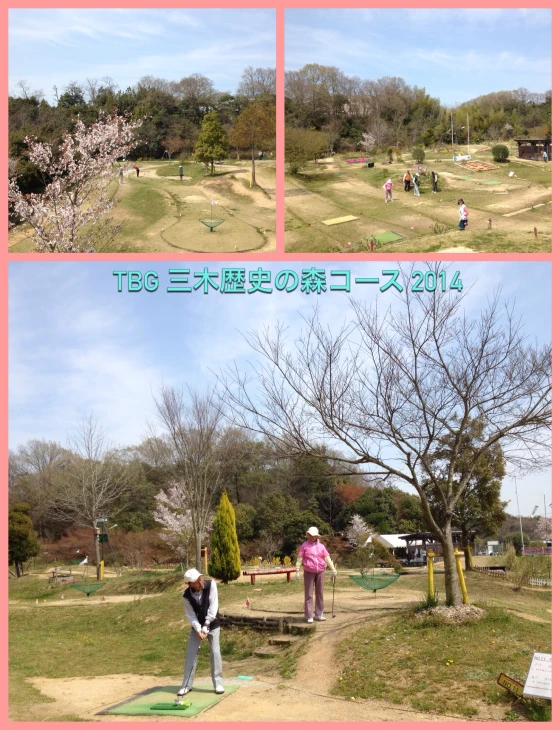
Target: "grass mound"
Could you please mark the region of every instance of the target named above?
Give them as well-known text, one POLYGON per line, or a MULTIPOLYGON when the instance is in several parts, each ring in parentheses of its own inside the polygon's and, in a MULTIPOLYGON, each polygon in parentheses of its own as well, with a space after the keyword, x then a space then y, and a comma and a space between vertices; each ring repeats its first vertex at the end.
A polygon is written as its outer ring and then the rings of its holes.
POLYGON ((482 705, 512 706, 512 696, 495 683, 501 671, 521 682, 525 680, 534 651, 550 652, 551 645, 550 626, 531 622, 517 617, 500 608, 488 607, 486 613, 477 620, 464 623, 449 623, 436 613, 422 620, 415 620, 413 612, 407 611, 394 618, 368 625, 341 645, 344 666, 333 693, 340 696, 384 699, 399 705, 408 705, 418 710, 457 714, 473 717, 479 714, 482 705))

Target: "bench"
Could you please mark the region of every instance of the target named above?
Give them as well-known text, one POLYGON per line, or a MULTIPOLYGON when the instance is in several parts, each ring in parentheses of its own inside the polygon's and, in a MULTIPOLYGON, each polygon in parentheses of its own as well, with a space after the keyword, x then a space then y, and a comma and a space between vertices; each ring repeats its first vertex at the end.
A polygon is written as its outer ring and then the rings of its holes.
POLYGON ((289 568, 284 568, 265 570, 244 570, 243 575, 250 576, 252 585, 255 585, 256 576, 261 575, 286 574, 287 582, 291 582, 291 574, 296 572, 296 568, 293 567, 289 568))

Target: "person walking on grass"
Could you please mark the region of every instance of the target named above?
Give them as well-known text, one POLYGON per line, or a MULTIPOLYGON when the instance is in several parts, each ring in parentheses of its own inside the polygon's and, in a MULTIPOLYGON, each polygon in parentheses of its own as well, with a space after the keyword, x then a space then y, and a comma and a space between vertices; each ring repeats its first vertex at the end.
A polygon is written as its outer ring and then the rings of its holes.
POLYGON ((414 195, 416 196, 420 196, 419 185, 419 176, 416 172, 413 177, 414 195))
POLYGON ((459 230, 464 230, 468 225, 468 219, 469 211, 462 198, 458 200, 459 210, 459 218, 460 216, 459 225, 459 230))
POLYGON ((437 188, 438 176, 436 172, 432 170, 431 175, 432 189, 432 193, 436 193, 438 192, 437 188))
POLYGON ((138 179, 140 172, 140 168, 136 165, 134 165, 133 168, 136 172, 136 176, 138 179))
POLYGON ((545 149, 542 154, 543 158, 543 160, 546 164, 548 161, 548 154, 546 150, 547 149, 545 149))
POLYGON ((220 649, 220 624, 218 610, 218 593, 217 586, 214 580, 205 580, 198 570, 193 568, 186 571, 184 575, 185 581, 188 585, 182 596, 185 613, 191 627, 185 658, 183 683, 177 694, 181 698, 192 689, 200 646, 206 639, 209 643, 210 653, 210 668, 215 694, 224 694, 222 674, 222 663, 220 649))
POLYGON ((306 532, 306 541, 300 547, 296 564, 296 577, 299 577, 300 567, 303 563, 304 575, 305 617, 308 623, 313 623, 314 619, 318 621, 326 620, 323 615, 324 599, 324 580, 325 562, 331 570, 332 577, 336 575, 336 570, 327 550, 319 540, 319 532, 317 527, 312 526, 306 532), (313 593, 315 589, 315 609, 313 612, 313 593))
POLYGON ((386 183, 384 184, 385 196, 385 203, 392 202, 393 202, 392 191, 393 184, 391 179, 388 179, 386 183))
POLYGON ((179 167, 179 173, 180 181, 184 180, 183 179, 184 172, 183 167, 181 164, 179 167))
POLYGON ((410 171, 407 168, 406 172, 403 177, 404 189, 405 192, 409 192, 411 188, 411 184, 412 178, 410 171))
POLYGON ((120 167, 119 172, 119 184, 124 184, 124 168, 122 167, 120 167))

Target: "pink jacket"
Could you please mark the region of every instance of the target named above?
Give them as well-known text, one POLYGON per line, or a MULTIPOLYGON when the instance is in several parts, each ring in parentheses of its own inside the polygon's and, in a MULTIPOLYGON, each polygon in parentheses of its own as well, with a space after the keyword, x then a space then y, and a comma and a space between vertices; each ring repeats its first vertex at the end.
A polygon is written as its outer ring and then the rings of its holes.
POLYGON ((312 573, 319 573, 325 571, 325 563, 324 558, 330 556, 324 545, 317 540, 315 543, 308 540, 301 545, 297 556, 303 558, 303 567, 304 571, 312 573))

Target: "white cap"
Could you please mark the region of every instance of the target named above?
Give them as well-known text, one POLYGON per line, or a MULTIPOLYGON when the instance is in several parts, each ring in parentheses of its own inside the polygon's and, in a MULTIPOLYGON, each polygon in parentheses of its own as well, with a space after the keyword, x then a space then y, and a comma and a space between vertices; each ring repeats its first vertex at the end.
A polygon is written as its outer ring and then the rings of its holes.
POLYGON ((188 583, 192 583, 198 580, 198 578, 202 575, 196 568, 192 568, 188 570, 187 570, 184 575, 185 581, 188 583))
POLYGON ((306 534, 308 534, 312 536, 319 536, 320 533, 319 532, 318 528, 314 526, 312 526, 307 530, 306 534))

